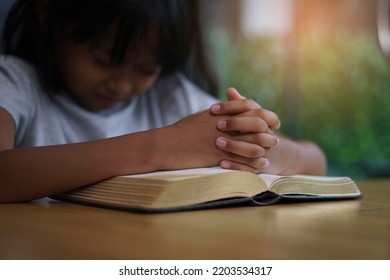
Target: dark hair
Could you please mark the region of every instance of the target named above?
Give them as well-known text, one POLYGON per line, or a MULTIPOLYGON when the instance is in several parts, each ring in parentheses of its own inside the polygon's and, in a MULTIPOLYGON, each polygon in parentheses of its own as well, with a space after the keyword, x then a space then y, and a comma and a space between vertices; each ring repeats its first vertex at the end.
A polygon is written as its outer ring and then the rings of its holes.
POLYGON ((13 7, 8 15, 4 31, 5 47, 5 53, 18 56, 32 63, 37 69, 44 84, 54 89, 58 89, 62 83, 54 62, 54 45, 62 40, 72 40, 76 43, 81 43, 102 35, 112 23, 117 22, 117 29, 111 54, 112 62, 120 64, 124 57, 129 47, 134 47, 134 42, 141 40, 147 40, 147 35, 152 25, 158 27, 158 47, 156 55, 163 69, 163 75, 179 69, 188 72, 189 58, 195 56, 199 62, 198 68, 201 78, 195 78, 205 90, 217 91, 215 83, 209 75, 203 49, 201 31, 198 18, 197 0, 56 0, 49 0, 43 11, 38 16, 37 2, 40 0, 17 0, 13 7), (57 38, 66 27, 71 27, 65 38, 57 38))

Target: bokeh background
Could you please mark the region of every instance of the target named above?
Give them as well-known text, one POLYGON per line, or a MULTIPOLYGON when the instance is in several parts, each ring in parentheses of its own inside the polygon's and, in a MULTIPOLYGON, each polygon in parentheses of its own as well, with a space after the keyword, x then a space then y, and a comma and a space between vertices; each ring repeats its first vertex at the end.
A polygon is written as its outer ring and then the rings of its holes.
POLYGON ((219 92, 221 99, 227 86, 235 86, 242 94, 255 100, 265 107, 278 113, 282 121, 282 132, 295 139, 303 138, 312 140, 319 144, 327 154, 329 166, 329 175, 347 175, 355 179, 390 176, 390 65, 386 55, 390 53, 389 9, 390 5, 388 0, 217 0, 210 1, 200 0, 201 14, 207 37, 208 54, 217 73, 220 85, 219 92))

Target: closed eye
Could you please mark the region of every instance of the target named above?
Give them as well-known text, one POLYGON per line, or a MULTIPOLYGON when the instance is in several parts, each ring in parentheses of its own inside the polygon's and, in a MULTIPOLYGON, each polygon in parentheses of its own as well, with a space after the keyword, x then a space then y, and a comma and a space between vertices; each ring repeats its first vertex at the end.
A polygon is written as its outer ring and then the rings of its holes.
POLYGON ((104 57, 100 55, 94 54, 94 60, 96 64, 102 67, 104 67, 106 68, 114 66, 114 62, 113 64, 112 61, 106 57, 104 57))

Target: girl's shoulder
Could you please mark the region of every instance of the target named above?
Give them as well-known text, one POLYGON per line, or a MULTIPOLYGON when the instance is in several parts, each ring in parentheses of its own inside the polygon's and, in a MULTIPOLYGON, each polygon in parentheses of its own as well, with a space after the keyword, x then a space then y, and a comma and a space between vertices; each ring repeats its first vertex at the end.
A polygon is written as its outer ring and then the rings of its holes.
POLYGON ((0 73, 5 74, 10 78, 20 78, 24 77, 28 77, 32 76, 36 77, 36 72, 34 67, 26 61, 18 57, 10 55, 0 55, 0 67, 1 71, 0 73))
POLYGON ((16 112, 18 108, 31 110, 37 104, 41 102, 44 90, 39 80, 37 72, 33 66, 24 60, 15 56, 5 55, 0 55, 0 94, 1 92, 0 101, 0 105, 10 112, 16 112))
POLYGON ((38 76, 38 74, 34 66, 26 61, 18 57, 9 55, 0 55, 0 83, 2 86, 2 92, 7 92, 19 95, 20 96, 25 96, 25 98, 35 98, 36 93, 41 92, 45 92, 45 87, 43 87, 38 76))
POLYGON ((29 91, 34 88, 41 88, 40 81, 35 67, 26 61, 18 57, 9 55, 0 55, 0 80, 2 85, 7 87, 11 89, 22 91, 28 90, 29 91))

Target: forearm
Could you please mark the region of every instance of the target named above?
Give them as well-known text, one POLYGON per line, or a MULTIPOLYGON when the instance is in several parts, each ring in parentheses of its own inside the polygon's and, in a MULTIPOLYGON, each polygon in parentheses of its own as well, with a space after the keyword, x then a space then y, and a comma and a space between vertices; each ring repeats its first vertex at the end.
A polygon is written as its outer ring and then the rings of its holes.
POLYGON ((327 165, 325 156, 321 149, 314 143, 307 141, 293 141, 279 135, 280 142, 278 146, 270 149, 266 156, 271 163, 270 167, 263 171, 267 173, 273 173, 286 175, 291 174, 321 175, 326 175, 327 165))
POLYGON ((0 174, 2 181, 0 188, 0 202, 7 202, 24 201, 46 196, 96 182, 110 177, 127 173, 141 173, 155 170, 159 168, 157 159, 153 161, 156 147, 154 139, 155 130, 124 136, 90 142, 42 147, 13 149, 0 152, 0 174))

